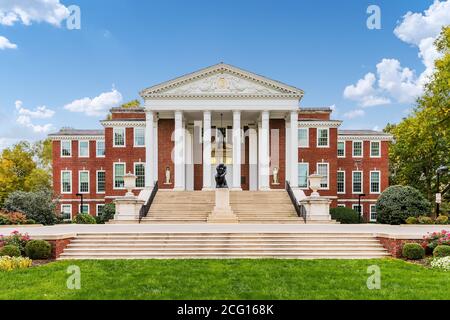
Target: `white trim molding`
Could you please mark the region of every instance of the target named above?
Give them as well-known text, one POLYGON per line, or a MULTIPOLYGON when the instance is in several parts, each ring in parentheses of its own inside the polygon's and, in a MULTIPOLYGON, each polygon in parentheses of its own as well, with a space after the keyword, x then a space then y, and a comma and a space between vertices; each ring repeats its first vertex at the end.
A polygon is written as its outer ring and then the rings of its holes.
POLYGON ((298 123, 298 127, 301 128, 338 128, 342 123, 342 121, 336 120, 325 120, 321 121, 307 120, 299 120, 298 123))
POLYGON ((144 127, 146 126, 146 122, 144 118, 142 121, 138 121, 134 120, 130 121, 124 120, 110 120, 100 121, 101 124, 106 128, 106 127, 110 128, 119 127, 124 127, 128 128, 133 127, 144 127))

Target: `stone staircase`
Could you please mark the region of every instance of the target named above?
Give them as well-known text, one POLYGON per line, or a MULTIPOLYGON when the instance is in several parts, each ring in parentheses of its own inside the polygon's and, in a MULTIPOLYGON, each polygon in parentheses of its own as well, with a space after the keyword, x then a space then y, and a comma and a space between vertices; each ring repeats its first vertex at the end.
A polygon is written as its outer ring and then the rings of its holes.
POLYGON ((389 255, 379 242, 372 234, 358 233, 80 233, 67 247, 59 259, 151 259, 155 258, 160 259, 187 258, 191 259, 209 258, 284 258, 307 259, 358 259, 381 258, 389 255))

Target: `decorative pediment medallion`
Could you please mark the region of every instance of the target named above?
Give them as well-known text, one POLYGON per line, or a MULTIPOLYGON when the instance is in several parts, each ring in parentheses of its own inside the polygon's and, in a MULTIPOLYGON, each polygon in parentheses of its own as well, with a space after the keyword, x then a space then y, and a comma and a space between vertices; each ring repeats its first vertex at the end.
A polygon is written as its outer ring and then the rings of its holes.
POLYGON ((187 98, 236 97, 256 97, 301 98, 303 94, 302 90, 269 79, 225 64, 216 65, 153 87, 143 90, 140 95, 144 98, 187 98))

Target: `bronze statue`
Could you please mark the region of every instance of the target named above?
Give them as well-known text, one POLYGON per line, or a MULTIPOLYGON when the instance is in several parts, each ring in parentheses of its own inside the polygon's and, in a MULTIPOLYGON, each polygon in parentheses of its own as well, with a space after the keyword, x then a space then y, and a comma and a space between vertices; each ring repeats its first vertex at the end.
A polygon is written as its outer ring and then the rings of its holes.
POLYGON ((218 189, 228 188, 228 187, 226 179, 227 167, 223 164, 219 164, 216 169, 217 172, 215 176, 216 186, 218 189))

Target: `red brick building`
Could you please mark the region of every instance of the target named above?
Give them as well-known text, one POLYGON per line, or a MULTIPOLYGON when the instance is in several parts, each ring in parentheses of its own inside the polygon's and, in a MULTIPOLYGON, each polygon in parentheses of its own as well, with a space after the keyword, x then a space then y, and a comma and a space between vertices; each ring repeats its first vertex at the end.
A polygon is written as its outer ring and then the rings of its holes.
POLYGON ((49 136, 53 141, 53 179, 55 192, 60 195, 60 209, 68 218, 82 211, 96 216, 104 204, 125 193, 123 177, 129 171, 137 175, 135 193, 145 188, 152 188, 156 181, 160 189, 179 190, 210 190, 214 188, 214 167, 223 162, 228 166, 228 184, 232 190, 259 190, 284 189, 287 180, 293 188, 302 190, 309 196, 308 175, 317 173, 323 176, 320 194, 332 198, 332 206, 357 207, 359 194, 365 194, 361 201, 363 214, 367 221, 376 219, 375 204, 380 193, 389 186, 388 149, 391 136, 381 132, 362 130, 340 130, 343 121, 331 119, 331 108, 299 108, 303 93, 300 89, 224 64, 219 64, 141 91, 145 104, 143 108, 112 108, 110 119, 101 121, 104 130, 78 130, 66 128, 49 136), (84 207, 80 208, 82 194, 84 207))

